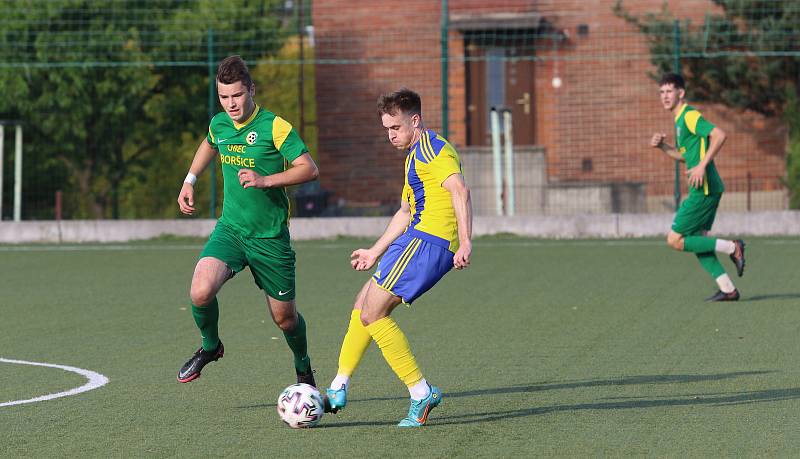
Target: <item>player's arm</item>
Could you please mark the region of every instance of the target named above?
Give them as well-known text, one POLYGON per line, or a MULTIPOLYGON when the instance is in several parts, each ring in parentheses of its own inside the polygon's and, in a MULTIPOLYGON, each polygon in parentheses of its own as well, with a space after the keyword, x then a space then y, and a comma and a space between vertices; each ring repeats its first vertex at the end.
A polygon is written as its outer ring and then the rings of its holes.
POLYGON ((241 185, 245 188, 253 187, 260 188, 276 188, 299 184, 314 180, 319 177, 319 172, 318 168, 310 154, 307 152, 301 155, 291 162, 292 167, 280 173, 264 176, 262 176, 250 169, 243 168, 239 170, 238 177, 241 185))
POLYGON ((194 184, 197 178, 209 165, 215 158, 217 152, 208 142, 205 138, 198 147, 189 169, 189 171, 180 191, 178 199, 179 208, 182 213, 187 215, 191 215, 195 212, 194 203, 194 184))
POLYGON ((672 158, 679 161, 685 161, 684 159, 675 147, 665 142, 666 134, 662 133, 655 133, 651 139, 651 147, 657 148, 661 150, 666 154, 672 158))
POLYGON ((451 199, 455 214, 458 227, 459 247, 453 259, 455 269, 461 269, 467 267, 470 263, 471 252, 472 220, 472 210, 470 192, 461 174, 452 174, 441 184, 451 195, 451 199))
POLYGON ((689 184, 697 188, 702 185, 707 165, 712 161, 726 141, 727 135, 723 130, 717 127, 714 127, 709 134, 709 146, 704 157, 698 165, 688 170, 689 178, 689 184))
POLYGON ((386 251, 393 241, 402 235, 409 223, 411 216, 409 203, 403 200, 399 210, 395 213, 383 234, 369 249, 358 249, 352 252, 351 257, 351 266, 355 269, 361 271, 370 269, 381 255, 386 251))

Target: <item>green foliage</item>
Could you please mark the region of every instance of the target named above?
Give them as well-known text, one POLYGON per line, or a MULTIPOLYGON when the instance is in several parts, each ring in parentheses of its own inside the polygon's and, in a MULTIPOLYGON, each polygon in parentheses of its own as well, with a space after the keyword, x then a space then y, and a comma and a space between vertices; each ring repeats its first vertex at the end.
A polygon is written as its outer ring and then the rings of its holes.
POLYGON ((144 2, 133 0, 27 0, 0 0, 0 92, 13 96, 0 98, 0 119, 20 120, 25 126, 26 182, 35 184, 36 192, 25 194, 26 218, 52 218, 52 194, 57 189, 64 189, 66 218, 174 217, 177 189, 208 123, 208 30, 214 29, 212 72, 221 58, 231 54, 239 54, 252 61, 280 49, 287 26, 274 11, 281 0, 232 0, 222 3, 209 0, 159 0, 144 2))
POLYGON ((689 20, 677 20, 680 46, 676 49, 675 30, 676 19, 668 9, 666 2, 659 13, 636 16, 629 13, 624 7, 622 0, 617 0, 613 8, 615 14, 635 26, 647 37, 653 65, 658 69, 658 74, 651 75, 656 79, 663 73, 675 70, 674 61, 677 53, 680 57, 681 72, 687 81, 687 95, 692 100, 713 102, 770 116, 778 116, 786 121, 791 131, 787 161, 788 176, 786 182, 792 196, 792 208, 800 208, 800 162, 797 151, 800 140, 800 118, 796 114, 796 96, 800 91, 800 56, 797 52, 800 41, 797 26, 800 22, 800 7, 796 0, 759 1, 755 0, 712 0, 721 9, 721 13, 707 13, 703 25, 694 27, 689 20))
POLYGON ((785 113, 785 118, 790 129, 789 147, 787 153, 787 175, 785 179, 785 184, 789 190, 790 208, 795 209, 800 209, 800 107, 798 107, 798 94, 791 89, 787 95, 787 107, 785 113))
MULTIPOLYGON (((293 35, 275 57, 263 60, 253 67, 251 72, 256 86, 256 99, 257 103, 287 120, 299 133, 301 128, 299 103, 298 98, 300 71, 299 59, 300 55, 299 40, 293 35)), ((317 147, 316 106, 314 78, 313 50, 305 41, 303 52, 304 61, 303 70, 304 88, 303 101, 304 106, 303 115, 304 119, 302 137, 312 155, 316 157, 317 147)))
POLYGON ((788 88, 797 88, 800 83, 796 78, 800 69, 800 57, 790 51, 797 49, 799 37, 796 28, 800 20, 800 9, 793 0, 769 2, 769 8, 757 1, 725 0, 714 0, 722 9, 722 14, 708 13, 702 26, 693 26, 690 20, 678 20, 674 17, 665 4, 659 13, 634 16, 625 10, 622 0, 618 0, 614 6, 615 13, 637 28, 647 37, 653 65, 662 73, 675 70, 674 60, 677 53, 681 59, 682 72, 688 83, 688 94, 691 99, 721 103, 731 107, 746 109, 769 116, 782 114, 786 104, 785 94, 788 88), (677 21, 680 37, 679 50, 675 45, 675 25, 677 21))

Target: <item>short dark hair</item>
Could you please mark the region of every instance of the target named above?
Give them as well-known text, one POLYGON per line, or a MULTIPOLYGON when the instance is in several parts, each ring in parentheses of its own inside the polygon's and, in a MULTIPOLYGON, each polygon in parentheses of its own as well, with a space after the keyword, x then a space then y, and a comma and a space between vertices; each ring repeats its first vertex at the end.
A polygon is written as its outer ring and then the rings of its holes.
POLYGON ((685 89, 685 82, 682 76, 676 73, 665 73, 659 82, 659 86, 667 85, 669 84, 673 85, 677 89, 685 89))
POLYGON ((219 83, 226 84, 232 84, 240 81, 249 89, 252 87, 253 83, 247 66, 244 60, 238 55, 232 55, 221 61, 218 68, 216 79, 219 83))
POLYGON ((417 93, 407 88, 402 88, 390 94, 384 94, 379 97, 377 105, 379 118, 382 114, 396 115, 399 111, 411 115, 417 114, 421 116, 421 98, 417 93))

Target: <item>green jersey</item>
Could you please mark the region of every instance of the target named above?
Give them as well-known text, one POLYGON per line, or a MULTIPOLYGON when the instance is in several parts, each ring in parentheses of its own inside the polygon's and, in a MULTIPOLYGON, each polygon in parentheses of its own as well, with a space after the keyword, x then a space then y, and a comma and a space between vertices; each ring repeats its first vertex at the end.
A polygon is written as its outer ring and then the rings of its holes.
POLYGON ((224 182, 224 202, 220 222, 232 227, 246 237, 267 238, 288 235, 289 202, 285 188, 260 189, 253 187, 243 189, 238 178, 238 171, 243 168, 250 169, 263 176, 275 174, 284 171, 290 163, 309 150, 289 122, 257 105, 253 113, 243 124, 236 123, 224 112, 219 113, 211 120, 207 137, 208 143, 219 152, 224 182))
MULTIPOLYGON (((685 103, 675 119, 676 141, 676 147, 684 159, 687 170, 698 165, 705 156, 708 146, 708 136, 715 126, 703 118, 699 111, 685 103)), ((702 188, 689 187, 689 193, 701 193, 705 195, 722 193, 725 188, 712 159, 706 167, 702 188)))

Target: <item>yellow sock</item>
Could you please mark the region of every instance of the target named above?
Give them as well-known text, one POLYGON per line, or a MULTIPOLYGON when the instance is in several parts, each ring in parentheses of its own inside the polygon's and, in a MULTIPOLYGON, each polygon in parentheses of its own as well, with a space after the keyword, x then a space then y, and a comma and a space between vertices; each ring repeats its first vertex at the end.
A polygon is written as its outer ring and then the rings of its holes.
POLYGON ((344 338, 341 349, 339 359, 339 365, 337 373, 342 375, 351 376, 359 364, 365 352, 372 341, 372 337, 364 326, 360 319, 360 315, 361 311, 354 309, 351 314, 351 317, 347 332, 344 338))
POLYGON ((366 328, 381 350, 385 359, 397 376, 409 387, 410 387, 421 381, 423 377, 421 372, 412 353, 407 339, 394 320, 389 317, 385 317, 367 326, 366 328))

